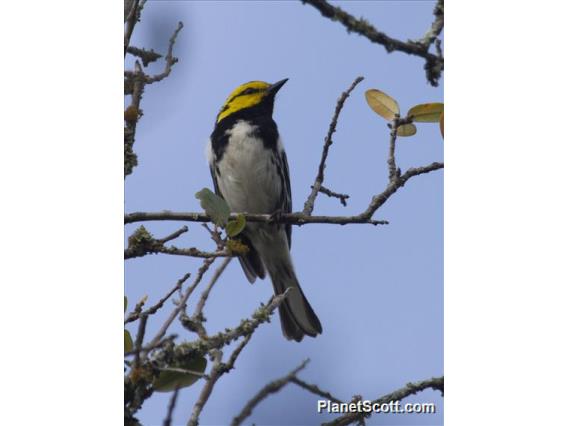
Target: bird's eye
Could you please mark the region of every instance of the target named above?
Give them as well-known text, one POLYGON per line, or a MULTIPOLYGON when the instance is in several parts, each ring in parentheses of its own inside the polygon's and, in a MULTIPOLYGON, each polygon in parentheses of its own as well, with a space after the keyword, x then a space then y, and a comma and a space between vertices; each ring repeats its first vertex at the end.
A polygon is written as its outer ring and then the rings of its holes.
POLYGON ((248 88, 242 92, 242 95, 246 95, 254 93, 256 91, 252 88, 248 88))

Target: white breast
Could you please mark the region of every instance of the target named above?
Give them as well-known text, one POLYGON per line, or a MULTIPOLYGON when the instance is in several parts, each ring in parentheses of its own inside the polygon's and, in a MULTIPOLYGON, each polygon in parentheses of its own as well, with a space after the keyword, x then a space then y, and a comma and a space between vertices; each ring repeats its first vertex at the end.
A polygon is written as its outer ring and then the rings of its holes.
MULTIPOLYGON (((229 205, 232 211, 255 213, 273 213, 280 197, 282 186, 273 157, 273 151, 264 147, 262 140, 253 136, 254 126, 244 121, 239 121, 231 130, 227 131, 229 135, 229 142, 221 160, 217 165, 218 172, 216 171, 219 190, 229 205)), ((213 161, 213 154, 209 145, 208 151, 209 161, 213 161)))

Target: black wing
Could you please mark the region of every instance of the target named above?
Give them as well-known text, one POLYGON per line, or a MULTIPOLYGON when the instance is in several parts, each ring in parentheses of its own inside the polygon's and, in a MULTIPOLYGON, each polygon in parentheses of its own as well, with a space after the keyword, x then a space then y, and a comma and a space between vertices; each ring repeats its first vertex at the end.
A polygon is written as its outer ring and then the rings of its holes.
MULTIPOLYGON (((282 208, 283 212, 288 213, 292 213, 292 204, 291 189, 289 169, 286 154, 283 149, 280 154, 282 161, 283 172, 284 178, 284 186, 283 191, 285 191, 282 198, 283 198, 282 208)), ((285 228, 287 236, 289 248, 291 248, 291 234, 292 228, 291 224, 286 224, 285 228)))
MULTIPOLYGON (((243 232, 238 238, 249 248, 249 253, 238 257, 246 277, 249 282, 253 283, 258 275, 261 279, 265 279, 265 270, 259 255, 249 239, 243 232)), ((222 198, 224 198, 219 188, 217 178, 217 174, 212 164, 210 164, 210 172, 212 177, 215 193, 222 198)))

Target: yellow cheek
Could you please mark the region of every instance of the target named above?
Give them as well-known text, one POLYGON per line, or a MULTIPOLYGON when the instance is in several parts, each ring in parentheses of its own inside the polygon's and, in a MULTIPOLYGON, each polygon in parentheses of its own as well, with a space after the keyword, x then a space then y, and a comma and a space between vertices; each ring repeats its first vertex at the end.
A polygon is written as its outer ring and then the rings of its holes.
POLYGON ((262 93, 252 93, 254 94, 239 96, 234 99, 228 104, 228 108, 224 109, 218 116, 217 123, 221 121, 224 118, 243 109, 252 107, 258 104, 262 101, 263 95, 262 93))

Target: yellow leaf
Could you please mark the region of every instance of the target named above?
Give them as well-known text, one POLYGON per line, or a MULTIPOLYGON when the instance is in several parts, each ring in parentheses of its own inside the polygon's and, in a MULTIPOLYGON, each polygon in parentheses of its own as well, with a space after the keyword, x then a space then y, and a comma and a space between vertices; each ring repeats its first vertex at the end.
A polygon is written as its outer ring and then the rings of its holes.
POLYGON ((132 351, 133 347, 133 341, 130 334, 128 330, 124 330, 124 353, 132 351))
POLYGON ((408 111, 407 116, 412 116, 415 122, 430 122, 434 123, 439 121, 444 108, 444 103, 428 103, 426 104, 420 104, 413 107, 408 111))
POLYGON ((444 137, 444 113, 442 112, 441 114, 439 123, 440 127, 440 132, 441 130, 442 137, 444 137))
POLYGON ((229 237, 233 237, 237 236, 240 232, 242 232, 246 225, 246 220, 243 214, 238 214, 235 220, 229 220, 226 226, 226 230, 227 234, 229 237))
POLYGON ((397 136, 406 137, 416 134, 417 130, 416 126, 414 124, 410 123, 408 124, 404 124, 398 127, 397 132, 397 136))
POLYGON ((385 93, 380 91, 376 89, 370 89, 365 92, 365 95, 367 102, 372 110, 382 117, 389 121, 393 120, 396 114, 400 114, 400 110, 397 101, 385 93))
POLYGON ((159 392, 166 392, 173 391, 176 389, 190 386, 202 377, 199 375, 191 374, 191 371, 202 373, 205 371, 207 364, 207 359, 203 357, 199 357, 197 358, 190 358, 187 360, 181 361, 173 365, 171 370, 167 370, 161 371, 159 375, 154 382, 154 389, 159 392))

